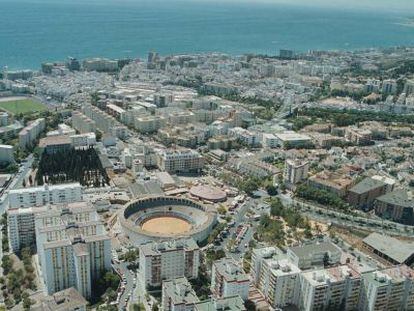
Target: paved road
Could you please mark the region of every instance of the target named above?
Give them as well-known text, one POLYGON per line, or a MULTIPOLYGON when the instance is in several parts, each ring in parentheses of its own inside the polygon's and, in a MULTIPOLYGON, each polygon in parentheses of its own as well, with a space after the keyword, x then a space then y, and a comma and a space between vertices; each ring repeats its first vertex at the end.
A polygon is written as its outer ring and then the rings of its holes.
POLYGON ((127 267, 128 263, 124 262, 122 262, 118 264, 113 264, 114 269, 115 269, 121 273, 124 277, 124 279, 120 281, 122 282, 126 281, 125 288, 120 298, 119 304, 118 307, 119 310, 126 310, 127 305, 133 293, 134 287, 134 282, 135 284, 134 278, 136 278, 136 276, 134 272, 127 269, 127 267))
POLYGON ((15 179, 11 182, 10 189, 17 189, 22 187, 23 180, 25 179, 29 172, 31 168, 34 161, 34 157, 31 153, 22 164, 23 164, 19 169, 18 173, 15 175, 15 179))
POLYGON ((294 204, 300 207, 302 212, 308 216, 315 219, 333 223, 339 225, 349 227, 359 228, 364 230, 375 231, 392 235, 397 235, 413 237, 414 235, 414 226, 405 226, 397 223, 384 220, 371 219, 358 216, 352 216, 345 213, 329 210, 313 204, 306 202, 307 203, 293 199, 294 204))

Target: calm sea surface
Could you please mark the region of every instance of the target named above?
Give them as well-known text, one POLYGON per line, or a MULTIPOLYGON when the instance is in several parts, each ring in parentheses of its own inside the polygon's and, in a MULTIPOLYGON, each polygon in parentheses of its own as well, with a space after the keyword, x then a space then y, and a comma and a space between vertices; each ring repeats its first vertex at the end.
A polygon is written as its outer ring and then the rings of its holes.
POLYGON ((344 11, 340 8, 336 9, 308 8, 287 5, 211 3, 198 1, 162 0, 149 1, 138 0, 0 0, 0 67, 8 65, 10 69, 39 68, 42 61, 64 60, 68 55, 80 58, 99 56, 116 58, 127 57, 144 57, 150 49, 165 54, 205 52, 215 51, 237 54, 252 52, 258 53, 277 54, 279 49, 284 48, 305 51, 309 49, 360 49, 370 47, 384 47, 400 45, 414 45, 414 27, 406 23, 406 18, 413 15, 413 12, 394 13, 362 11, 344 11))

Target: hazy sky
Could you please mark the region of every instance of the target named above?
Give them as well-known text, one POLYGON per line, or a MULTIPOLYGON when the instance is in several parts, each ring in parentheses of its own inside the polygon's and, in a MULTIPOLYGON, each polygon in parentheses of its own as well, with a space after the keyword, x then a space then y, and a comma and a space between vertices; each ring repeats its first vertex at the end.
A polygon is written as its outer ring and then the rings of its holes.
MULTIPOLYGON (((373 10, 374 15, 376 10, 405 13, 414 16, 414 0, 183 0, 181 1, 202 2, 235 2, 257 4, 263 3, 272 4, 276 4, 280 3, 294 5, 317 7, 331 7, 339 9, 366 9, 373 10)), ((113 3, 134 2, 146 2, 150 3, 154 1, 159 2, 169 2, 172 0, 0 0, 0 2, 46 2, 73 1, 101 3, 109 2, 113 3)))
MULTIPOLYGON (((241 2, 254 3, 264 3, 262 2, 271 3, 282 3, 298 5, 317 6, 325 6, 350 9, 353 8, 379 9, 383 10, 398 11, 413 12, 414 15, 414 0, 224 0, 227 1, 241 2)), ((210 1, 208 0, 200 0, 203 1, 210 1)))

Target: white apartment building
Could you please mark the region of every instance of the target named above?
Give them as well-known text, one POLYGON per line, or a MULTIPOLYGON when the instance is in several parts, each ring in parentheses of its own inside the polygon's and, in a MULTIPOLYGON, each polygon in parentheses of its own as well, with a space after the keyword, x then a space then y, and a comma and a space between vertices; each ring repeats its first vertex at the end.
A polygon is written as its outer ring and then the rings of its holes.
POLYGON ((197 171, 201 170, 204 166, 204 158, 197 151, 189 149, 181 149, 177 150, 165 150, 161 151, 158 155, 158 167, 162 170, 171 173, 188 172, 197 171))
POLYGON ((71 135, 75 135, 76 133, 76 132, 73 128, 66 124, 62 123, 63 124, 58 124, 58 129, 53 131, 50 131, 46 133, 46 136, 51 137, 49 136, 54 136, 71 135))
POLYGON ((312 268, 316 266, 323 266, 326 259, 328 260, 328 264, 334 265, 339 263, 341 258, 342 252, 340 248, 334 244, 330 242, 322 242, 320 243, 315 243, 299 246, 289 247, 287 250, 287 255, 290 261, 303 270, 312 268))
POLYGON ((189 279, 193 279, 198 277, 198 271, 200 263, 199 254, 199 247, 193 239, 182 239, 178 240, 165 242, 155 242, 144 244, 139 247, 140 259, 140 265, 141 273, 145 286, 161 286, 163 280, 168 280, 181 277, 185 277, 189 279))
POLYGON ((46 123, 44 118, 39 118, 32 122, 27 126, 20 131, 19 136, 19 145, 22 149, 26 149, 27 147, 32 145, 39 136, 45 129, 46 123))
POLYGON ((263 133, 262 136, 262 145, 263 147, 274 148, 278 147, 279 143, 279 141, 276 136, 270 133, 263 133))
POLYGON ((162 301, 161 303, 163 311, 187 311, 194 310, 194 304, 200 302, 196 294, 188 280, 184 277, 171 280, 163 281, 162 286, 162 301))
POLYGON ((117 71, 119 69, 117 61, 104 58, 91 58, 93 59, 88 59, 83 61, 83 69, 87 71, 109 72, 117 71))
POLYGON ((96 144, 96 136, 94 132, 91 132, 87 133, 75 135, 70 136, 71 143, 74 148, 88 148, 91 146, 97 145, 96 144))
POLYGON ((80 183, 67 183, 69 184, 51 185, 46 185, 42 186, 10 190, 8 195, 9 203, 9 208, 22 208, 39 206, 43 206, 47 204, 55 204, 64 203, 77 202, 82 200, 82 189, 80 183))
POLYGON ((13 146, 9 145, 5 145, 1 144, 0 147, 0 163, 6 164, 7 163, 14 163, 15 159, 14 158, 14 151, 13 146))
POLYGON ((297 305, 299 309, 304 311, 319 310, 325 310, 330 308, 333 310, 353 310, 357 309, 361 284, 361 275, 349 266, 345 265, 326 269, 303 272, 300 276, 300 296, 297 305))
POLYGON ((102 133, 107 133, 111 134, 111 129, 116 126, 120 125, 120 123, 113 117, 109 115, 105 112, 94 106, 90 105, 83 105, 82 110, 83 114, 95 122, 97 130, 98 128, 102 133))
POLYGON ((160 115, 154 116, 150 115, 152 116, 147 116, 137 117, 135 120, 134 125, 135 129, 139 131, 141 133, 150 133, 155 132, 159 129, 164 127, 166 123, 166 118, 160 115))
POLYGON ((218 298, 223 298, 235 296, 240 296, 245 302, 248 298, 250 282, 249 276, 243 270, 242 266, 233 259, 227 258, 222 259, 214 262, 212 266, 211 286, 211 290, 213 297, 218 298))
POLYGON ((282 308, 295 304, 297 298, 299 285, 299 275, 301 271, 298 267, 282 256, 278 258, 264 259, 261 271, 258 288, 266 298, 270 305, 275 309, 282 308))
POLYGON ((270 259, 276 255, 283 253, 278 248, 274 247, 264 247, 266 248, 261 248, 253 249, 252 253, 251 268, 250 274, 251 274, 252 283, 256 286, 258 286, 263 265, 264 260, 266 259, 270 259))
POLYGON ((255 146, 259 144, 259 140, 257 135, 256 134, 245 129, 238 127, 234 127, 236 128, 229 129, 228 134, 230 137, 234 137, 239 141, 244 144, 250 146, 255 146))
POLYGON ((397 83, 395 80, 391 79, 387 80, 384 80, 382 84, 382 93, 385 94, 395 94, 397 90, 397 83))
POLYGON ((0 127, 3 127, 8 125, 9 123, 9 116, 7 112, 0 112, 0 127))
POLYGON ((414 80, 407 80, 404 87, 404 93, 407 95, 414 93, 414 80))
POLYGON ((90 298, 92 294, 92 290, 96 283, 105 271, 111 270, 111 241, 94 207, 90 206, 83 202, 69 204, 65 206, 49 206, 47 210, 41 213, 36 213, 35 220, 37 252, 47 293, 51 294, 72 287, 76 288, 83 297, 90 298))
POLYGON ((285 162, 284 177, 284 181, 288 183, 293 185, 298 183, 307 179, 308 175, 309 167, 309 163, 308 161, 304 161, 289 159, 288 158, 285 162))
POLYGON ((49 311, 53 310, 58 311, 86 311, 88 303, 85 299, 74 287, 58 292, 54 293, 53 295, 40 297, 40 299, 34 302, 36 303, 30 307, 30 311, 49 311))
POLYGON ((36 240, 35 233, 35 216, 36 212, 41 212, 46 210, 46 207, 30 207, 26 208, 9 208, 7 211, 7 217, 8 233, 9 245, 12 252, 19 252, 23 248, 27 247, 34 248, 36 240))
POLYGON ((379 271, 375 271, 368 273, 362 275, 362 286, 360 302, 358 310, 365 311, 370 311, 407 310, 414 310, 414 271, 405 265, 399 265, 379 271))
POLYGON ((82 113, 78 111, 73 111, 72 114, 72 125, 78 132, 82 133, 86 133, 95 132, 96 130, 96 125, 95 121, 92 120, 82 113))

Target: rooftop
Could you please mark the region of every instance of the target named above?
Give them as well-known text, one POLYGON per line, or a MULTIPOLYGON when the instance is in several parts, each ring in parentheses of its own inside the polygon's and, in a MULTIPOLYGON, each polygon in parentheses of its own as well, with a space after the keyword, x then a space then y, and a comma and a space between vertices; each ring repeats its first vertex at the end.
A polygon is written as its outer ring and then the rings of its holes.
POLYGON ((359 183, 350 189, 350 192, 361 194, 374 189, 385 186, 385 184, 383 181, 374 179, 369 177, 367 177, 359 183))
POLYGON ((175 305, 176 304, 190 304, 200 302, 196 294, 191 285, 185 277, 181 278, 177 278, 173 280, 164 281, 162 285, 163 289, 163 294, 165 293, 167 297, 171 298, 171 304, 175 305))
POLYGON ((228 258, 223 258, 213 263, 217 273, 224 277, 224 279, 228 282, 247 282, 250 280, 249 279, 248 275, 244 272, 242 268, 237 262, 232 259, 228 258))
POLYGON ((87 303, 86 299, 74 288, 72 287, 67 289, 57 292, 52 295, 44 297, 37 303, 31 307, 31 310, 38 311, 59 311, 74 310, 81 307, 86 307, 87 303))
POLYGON ((152 242, 145 244, 139 245, 140 253, 144 256, 154 256, 159 255, 164 252, 177 250, 180 249, 184 249, 188 251, 195 250, 199 249, 198 245, 193 239, 189 238, 190 239, 185 239, 175 240, 163 242, 152 242))
POLYGON ((330 242, 324 242, 320 243, 315 243, 299 246, 291 247, 288 249, 298 257, 300 257, 300 258, 313 256, 313 254, 324 252, 336 253, 341 251, 337 246, 330 242))
POLYGON ((389 236, 384 235, 377 233, 372 233, 364 239, 363 242, 368 245, 384 254, 390 258, 396 261, 396 262, 403 263, 411 257, 414 253, 414 243, 405 242, 394 238, 389 236))
POLYGON ((407 208, 414 208, 414 194, 412 191, 408 190, 404 190, 400 189, 402 190, 398 190, 388 193, 377 198, 377 200, 384 203, 389 204, 395 205, 407 208))

